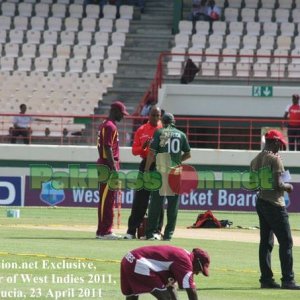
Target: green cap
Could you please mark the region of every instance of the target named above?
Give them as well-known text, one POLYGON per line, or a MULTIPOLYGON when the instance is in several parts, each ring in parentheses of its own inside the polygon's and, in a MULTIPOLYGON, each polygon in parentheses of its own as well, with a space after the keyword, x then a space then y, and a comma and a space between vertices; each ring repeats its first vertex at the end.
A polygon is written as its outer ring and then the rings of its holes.
POLYGON ((173 114, 169 113, 165 113, 162 117, 162 122, 165 124, 173 124, 174 126, 175 122, 175 119, 173 114))

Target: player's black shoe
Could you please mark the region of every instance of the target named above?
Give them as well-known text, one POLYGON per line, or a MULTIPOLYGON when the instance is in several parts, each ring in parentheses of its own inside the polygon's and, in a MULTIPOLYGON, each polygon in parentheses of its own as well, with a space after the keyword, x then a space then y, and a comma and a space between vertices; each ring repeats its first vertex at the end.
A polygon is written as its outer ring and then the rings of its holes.
POLYGON ((296 281, 292 281, 288 282, 282 282, 281 288, 284 289, 299 290, 300 290, 300 285, 298 285, 294 282, 296 281))
POLYGON ((279 289, 281 287, 280 284, 277 283, 273 280, 269 280, 271 281, 261 282, 261 288, 266 289, 279 289))

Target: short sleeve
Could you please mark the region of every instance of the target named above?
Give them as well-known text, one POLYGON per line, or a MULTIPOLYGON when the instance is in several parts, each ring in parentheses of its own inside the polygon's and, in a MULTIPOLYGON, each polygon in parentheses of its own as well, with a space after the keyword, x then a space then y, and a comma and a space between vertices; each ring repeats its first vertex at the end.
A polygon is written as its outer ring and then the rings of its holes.
POLYGON ((156 153, 158 152, 159 146, 159 140, 161 139, 159 139, 161 132, 160 128, 159 130, 156 130, 153 136, 153 137, 152 141, 150 145, 150 149, 156 153))
POLYGON ((190 152, 190 146, 187 140, 187 138, 185 134, 182 134, 182 151, 185 153, 190 152))
POLYGON ((282 162, 280 158, 278 157, 277 157, 273 160, 272 165, 273 173, 280 173, 284 172, 284 167, 282 162))
POLYGON ((196 287, 192 270, 193 269, 191 263, 188 263, 188 260, 184 261, 179 261, 173 264, 171 268, 171 271, 174 276, 174 277, 178 283, 179 287, 184 289, 189 288, 194 288, 196 287))

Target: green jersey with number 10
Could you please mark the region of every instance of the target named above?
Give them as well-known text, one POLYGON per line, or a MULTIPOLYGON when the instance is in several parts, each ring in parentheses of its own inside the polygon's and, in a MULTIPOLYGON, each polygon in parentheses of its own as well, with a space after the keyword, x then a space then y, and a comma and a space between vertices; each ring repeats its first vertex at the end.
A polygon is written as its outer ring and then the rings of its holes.
POLYGON ((168 172, 170 168, 175 167, 181 164, 182 153, 190 152, 190 147, 185 134, 181 131, 171 125, 167 127, 157 130, 154 135, 150 147, 151 150, 155 152, 156 156, 156 165, 158 170, 164 172, 168 172))

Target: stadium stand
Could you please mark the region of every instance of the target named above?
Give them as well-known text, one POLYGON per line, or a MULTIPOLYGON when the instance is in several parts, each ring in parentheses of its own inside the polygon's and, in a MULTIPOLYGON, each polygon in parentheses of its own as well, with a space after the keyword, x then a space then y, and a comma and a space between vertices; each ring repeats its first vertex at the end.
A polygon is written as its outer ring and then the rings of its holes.
MULTIPOLYGON (((11 91, 16 104, 25 101, 23 93, 17 93, 20 75, 23 71, 22 80, 27 81, 27 86, 35 87, 26 89, 29 113, 70 113, 75 114, 84 111, 78 108, 83 94, 90 100, 85 103, 89 106, 85 110, 88 114, 94 113, 94 109, 98 107, 98 100, 102 97, 103 91, 112 86, 113 76, 117 71, 118 62, 121 58, 121 50, 124 45, 133 15, 133 7, 126 5, 120 9, 120 19, 116 20, 116 7, 111 5, 104 6, 104 18, 99 19, 100 10, 98 5, 87 5, 85 10, 82 1, 41 1, 2 1, 0 5, 0 41, 1 45, 0 66, 1 76, 8 85, 1 85, 0 92, 11 91), (79 76, 72 78, 73 84, 80 88, 72 96, 72 105, 67 106, 65 101, 67 97, 61 88, 61 81, 69 75, 74 73, 79 76), (31 104, 30 99, 42 98, 45 93, 51 92, 51 98, 55 96, 55 104, 50 111, 49 106, 43 104, 35 106, 31 104), (81 80, 86 74, 93 74, 93 87, 81 80), (37 76, 43 84, 36 84, 37 76), (51 91, 58 90, 55 94, 51 91)), ((8 107, 8 112, 16 112, 18 105, 8 107)), ((36 130, 40 133, 45 130, 36 130)))
MULTIPOLYGON (((120 19, 116 18, 116 6, 105 5, 102 18, 98 18, 98 6, 87 6, 86 11, 79 1, 40 1, 35 2, 25 1, 8 6, 8 0, 1 3, 0 30, 0 40, 2 47, 2 55, 0 59, 0 70, 7 81, 15 80, 19 71, 25 72, 34 89, 27 88, 28 99, 58 99, 53 105, 53 112, 76 113, 82 112, 81 105, 84 95, 88 98, 85 107, 88 114, 93 114, 97 106, 96 113, 107 113, 107 108, 97 107, 100 97, 107 104, 118 97, 124 99, 131 112, 141 98, 153 77, 159 54, 167 50, 177 53, 185 53, 185 57, 175 56, 166 63, 166 70, 170 76, 180 76, 183 71, 183 63, 187 57, 191 57, 200 68, 198 79, 202 76, 216 79, 220 76, 233 80, 248 79, 249 76, 289 79, 299 75, 298 60, 288 56, 296 55, 299 48, 298 25, 299 1, 286 1, 282 0, 270 1, 247 0, 235 1, 216 1, 222 8, 222 16, 220 22, 214 22, 211 32, 208 22, 197 21, 195 34, 191 30, 191 22, 184 20, 179 24, 179 33, 173 37, 170 32, 172 21, 172 1, 165 1, 157 5, 158 1, 148 1, 145 14, 136 18, 136 13, 132 6, 122 5, 120 9, 120 19), (6 45, 16 45, 9 50, 6 56, 6 45), (42 76, 39 84, 34 82, 38 76, 42 76), (63 82, 66 86, 67 94, 61 87, 63 82), (92 91, 91 87, 98 91, 99 97, 92 91), (44 97, 45 92, 49 92, 48 98, 44 97), (72 91, 72 87, 77 87, 76 92, 72 91)), ((17 104, 22 99, 15 86, 8 84, 14 95, 17 104)), ((43 104, 38 108, 41 113, 49 111, 49 106, 43 104)))
MULTIPOLYGON (((292 77, 295 79, 298 73, 297 64, 300 59, 291 57, 297 54, 300 47, 298 32, 298 20, 300 16, 300 1, 296 0, 268 0, 264 1, 256 0, 228 0, 219 3, 223 11, 221 21, 213 23, 211 33, 206 21, 197 21, 196 26, 196 33, 190 35, 190 45, 187 49, 187 52, 196 63, 202 62, 202 72, 199 72, 196 78, 204 74, 208 76, 224 76, 238 79, 241 77, 265 77, 271 79, 281 78, 281 80, 287 80, 292 77), (220 49, 220 54, 225 56, 219 59, 211 56, 211 48, 220 49), (202 55, 201 59, 197 59, 191 54, 197 54, 202 55), (205 63, 218 63, 215 65, 208 65, 205 63), (251 64, 246 68, 246 63, 251 64), (210 53, 210 57, 205 55, 210 53), (230 49, 234 49, 231 53, 230 49)), ((182 21, 185 29, 189 26, 186 21, 182 21)), ((179 29, 183 28, 183 25, 179 25, 179 29)))

